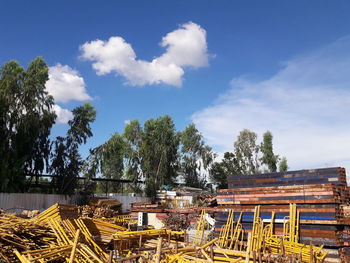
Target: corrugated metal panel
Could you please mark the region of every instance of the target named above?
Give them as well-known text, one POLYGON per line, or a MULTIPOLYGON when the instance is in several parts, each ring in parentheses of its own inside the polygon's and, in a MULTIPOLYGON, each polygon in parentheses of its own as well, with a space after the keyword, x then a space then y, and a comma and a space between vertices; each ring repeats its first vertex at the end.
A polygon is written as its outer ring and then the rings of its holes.
POLYGON ((7 211, 12 212, 20 212, 23 210, 38 210, 43 211, 51 206, 56 203, 69 204, 77 204, 81 197, 77 195, 70 196, 51 194, 22 193, 0 193, 0 208, 7 211))

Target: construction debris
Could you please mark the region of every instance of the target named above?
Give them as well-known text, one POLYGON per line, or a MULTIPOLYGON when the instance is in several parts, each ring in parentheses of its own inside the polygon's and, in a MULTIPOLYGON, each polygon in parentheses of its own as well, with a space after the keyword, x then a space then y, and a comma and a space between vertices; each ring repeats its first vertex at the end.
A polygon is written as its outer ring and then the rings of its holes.
POLYGON ((204 233, 208 227, 207 214, 203 209, 197 224, 197 229, 193 243, 186 242, 185 232, 179 231, 173 231, 166 228, 136 231, 130 231, 125 228, 104 221, 100 219, 82 218, 76 218, 77 208, 70 206, 63 206, 56 204, 33 219, 23 219, 10 214, 1 214, 1 258, 7 262, 33 263, 38 262, 96 262, 100 263, 115 262, 125 262, 129 260, 141 262, 235 262, 259 262, 272 262, 278 258, 279 262, 307 262, 322 263, 328 252, 322 252, 322 247, 298 243, 299 214, 295 205, 290 205, 289 220, 285 221, 282 235, 274 235, 274 213, 266 224, 261 217, 260 206, 254 208, 253 228, 246 243, 244 239, 244 231, 241 224, 242 214, 236 222, 234 218, 234 212, 230 210, 228 220, 217 238, 212 239, 204 233), (70 220, 67 215, 73 216, 70 220))
POLYGON ((111 218, 116 216, 120 214, 121 212, 121 208, 122 204, 117 200, 116 199, 100 198, 94 198, 90 199, 89 204, 78 207, 78 212, 81 217, 100 218, 111 218))
POLYGON ((131 211, 134 212, 152 212, 159 213, 163 212, 165 207, 159 202, 136 202, 131 204, 131 211))
POLYGON ((41 263, 45 262, 60 263, 66 262, 105 263, 134 262, 169 263, 202 262, 227 263, 268 263, 272 262, 291 263, 323 263, 350 262, 350 209, 349 190, 344 179, 345 170, 341 168, 330 168, 317 170, 307 170, 240 177, 229 177, 229 189, 219 189, 216 197, 197 189, 184 189, 162 190, 158 192, 160 200, 156 202, 133 203, 131 210, 136 213, 121 215, 113 209, 120 207, 119 201, 108 199, 95 199, 85 206, 62 205, 56 204, 39 214, 27 212, 20 216, 0 211, 0 262, 41 263), (148 212, 148 221, 163 219, 164 227, 155 228, 138 224, 148 212), (214 206, 216 199, 219 206, 214 206), (202 207, 194 207, 197 203, 202 207))
POLYGON ((190 226, 190 222, 188 218, 189 216, 185 214, 173 213, 169 213, 168 215, 163 221, 166 228, 176 231, 181 231, 185 230, 190 226))

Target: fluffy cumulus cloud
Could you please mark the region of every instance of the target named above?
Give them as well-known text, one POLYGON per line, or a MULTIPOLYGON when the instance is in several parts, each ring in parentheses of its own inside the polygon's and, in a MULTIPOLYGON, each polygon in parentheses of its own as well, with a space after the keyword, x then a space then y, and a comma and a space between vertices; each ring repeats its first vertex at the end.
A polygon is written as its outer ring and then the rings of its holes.
POLYGON ((164 83, 164 84, 176 86, 178 87, 182 85, 182 78, 186 67, 198 68, 208 65, 208 58, 206 36, 206 31, 197 24, 190 22, 180 26, 180 28, 167 34, 161 41, 160 46, 167 50, 161 56, 157 57, 150 61, 139 60, 136 55, 131 45, 122 38, 117 36, 113 36, 106 41, 98 40, 87 42, 80 47, 82 53, 81 58, 94 62, 92 66, 98 75, 104 75, 112 72, 124 77, 129 85, 138 86, 164 83))
POLYGON ((55 104, 53 107, 54 111, 55 111, 57 116, 56 121, 57 123, 61 123, 65 124, 66 123, 73 118, 73 116, 72 112, 67 109, 64 109, 59 106, 60 105, 55 104))
POLYGON ((77 71, 66 65, 57 64, 56 66, 49 67, 49 79, 46 84, 46 88, 49 94, 53 96, 56 102, 61 102, 65 103, 71 100, 75 100, 79 101, 90 100, 91 98, 87 93, 84 80, 77 71))
MULTIPOLYGON (((91 99, 86 90, 86 86, 84 80, 80 75, 79 72, 66 65, 57 64, 56 66, 49 67, 49 79, 46 83, 46 89, 50 95, 54 96, 55 102, 64 103, 68 102, 72 100, 83 101, 91 99)), ((73 116, 72 112, 66 109, 63 109, 60 105, 54 105, 54 109, 57 115, 57 119, 56 119, 58 123, 67 123, 73 116)))
POLYGON ((346 37, 306 55, 287 61, 281 70, 268 79, 258 81, 252 80, 247 77, 239 77, 232 80, 230 90, 218 97, 212 105, 193 114, 192 119, 207 139, 217 150, 222 152, 232 150, 234 141, 241 130, 245 128, 251 129, 261 135, 268 129, 273 133, 276 152, 286 156, 292 169, 312 168, 330 166, 346 166, 350 172, 350 159, 349 155, 350 139, 350 38, 346 37))

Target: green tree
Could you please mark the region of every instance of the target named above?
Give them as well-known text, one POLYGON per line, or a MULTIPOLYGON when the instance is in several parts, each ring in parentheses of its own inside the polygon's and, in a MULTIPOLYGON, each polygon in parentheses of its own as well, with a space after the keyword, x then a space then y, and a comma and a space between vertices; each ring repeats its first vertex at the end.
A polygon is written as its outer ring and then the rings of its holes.
MULTIPOLYGON (((126 144, 122 136, 117 133, 115 133, 108 141, 101 145, 95 148, 90 150, 90 154, 87 159, 87 164, 86 174, 89 178, 96 177, 97 174, 101 174, 101 177, 109 179, 120 179, 123 177, 124 169, 124 160, 126 144)), ((100 183, 101 187, 103 188, 103 192, 118 192, 120 189, 120 185, 112 183, 100 183)))
POLYGON ((268 171, 271 172, 276 172, 277 170, 277 164, 279 160, 279 159, 278 155, 275 155, 273 151, 273 145, 272 141, 273 137, 272 132, 268 131, 263 134, 263 141, 261 144, 260 151, 261 149, 262 156, 260 159, 261 163, 266 165, 268 167, 268 171))
POLYGON ((238 165, 237 169, 240 173, 245 175, 259 173, 260 171, 259 169, 260 165, 258 156, 260 148, 256 143, 257 139, 257 134, 254 132, 247 129, 242 130, 237 138, 237 140, 234 144, 234 154, 237 160, 237 165, 238 165))
POLYGON ((3 66, 0 71, 0 191, 11 192, 22 192, 28 190, 29 184, 27 184, 25 175, 37 174, 42 172, 48 163, 50 148, 50 142, 49 137, 52 125, 54 124, 56 116, 52 107, 54 103, 52 96, 48 95, 45 89, 45 84, 48 79, 48 68, 43 59, 39 57, 32 61, 26 71, 15 61, 10 61, 3 66))
POLYGON ((225 152, 223 159, 219 162, 215 162, 211 167, 210 172, 210 177, 212 181, 216 184, 218 188, 227 188, 228 186, 228 176, 240 175, 240 171, 238 162, 235 156, 232 152, 225 152))
POLYGON ((207 183, 206 179, 203 175, 203 170, 207 170, 213 161, 214 155, 211 148, 204 143, 203 137, 197 129, 194 124, 191 124, 185 128, 185 130, 180 133, 181 150, 181 154, 180 167, 187 186, 201 188, 205 188, 207 183))
POLYGON ((286 157, 282 157, 281 161, 279 163, 279 171, 282 172, 286 172, 288 170, 288 166, 286 157))
POLYGON ((73 115, 73 119, 68 122, 70 128, 68 129, 66 137, 57 137, 53 144, 53 150, 51 154, 51 165, 49 171, 53 174, 57 176, 53 182, 56 193, 65 194, 73 194, 77 185, 77 178, 84 163, 78 151, 80 145, 83 143, 85 144, 87 139, 93 135, 90 125, 95 119, 96 115, 96 111, 90 103, 86 103, 76 108, 72 111, 73 115))
POLYGON ((141 164, 142 174, 145 180, 145 194, 151 197, 156 197, 156 191, 163 185, 171 185, 173 184, 177 174, 177 167, 179 140, 179 136, 175 129, 175 126, 171 118, 167 115, 154 119, 150 119, 145 122, 142 137, 142 143, 140 151, 142 157, 141 164))
POLYGON ((143 172, 141 167, 143 158, 142 151, 142 147, 143 129, 140 124, 138 120, 132 120, 126 125, 124 130, 123 137, 126 143, 124 164, 125 168, 125 174, 127 178, 133 181, 133 184, 129 184, 130 190, 137 193, 142 193, 143 190, 141 185, 137 182, 144 180, 143 172))

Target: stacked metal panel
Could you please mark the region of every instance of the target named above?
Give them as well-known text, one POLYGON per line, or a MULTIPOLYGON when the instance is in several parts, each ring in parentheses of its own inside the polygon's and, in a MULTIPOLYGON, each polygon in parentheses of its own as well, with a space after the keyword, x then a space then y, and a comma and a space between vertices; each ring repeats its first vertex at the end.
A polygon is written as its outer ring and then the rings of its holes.
POLYGON ((349 188, 346 183, 346 173, 344 168, 337 167, 330 168, 294 171, 279 173, 258 174, 245 176, 232 176, 228 178, 229 189, 221 189, 217 191, 217 198, 218 206, 215 217, 217 221, 215 229, 217 233, 225 223, 228 215, 228 209, 234 209, 236 221, 242 211, 242 224, 246 234, 251 231, 252 227, 254 212, 254 208, 257 204, 261 206, 261 218, 267 222, 271 219, 272 211, 275 212, 275 234, 282 234, 283 230, 283 221, 289 213, 289 203, 296 203, 300 214, 300 242, 307 244, 323 245, 331 249, 336 249, 339 253, 333 253, 334 262, 350 262, 349 252, 350 238, 350 223, 349 188))
POLYGON ((333 184, 346 186, 346 173, 345 168, 337 167, 330 168, 314 169, 282 172, 272 173, 259 174, 236 176, 228 176, 228 188, 240 188, 263 187, 280 186, 284 185, 288 186, 293 185, 299 185, 322 184, 333 184))
POLYGON ((341 186, 330 184, 313 184, 311 185, 294 185, 288 186, 286 185, 270 187, 239 188, 227 189, 222 189, 217 191, 217 200, 218 204, 271 204, 285 204, 294 203, 298 204, 327 203, 344 203, 349 198, 345 186, 341 186))

